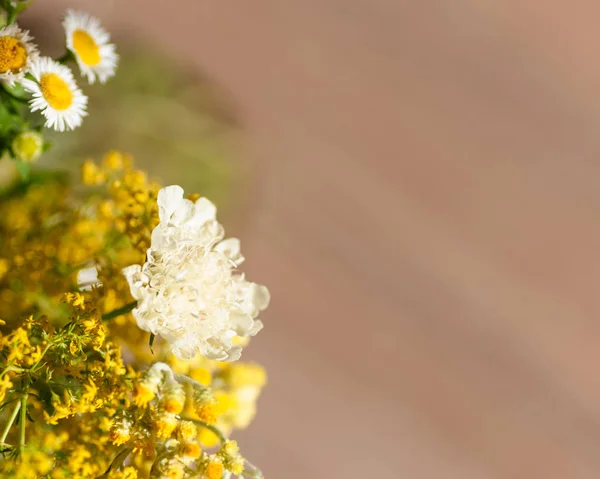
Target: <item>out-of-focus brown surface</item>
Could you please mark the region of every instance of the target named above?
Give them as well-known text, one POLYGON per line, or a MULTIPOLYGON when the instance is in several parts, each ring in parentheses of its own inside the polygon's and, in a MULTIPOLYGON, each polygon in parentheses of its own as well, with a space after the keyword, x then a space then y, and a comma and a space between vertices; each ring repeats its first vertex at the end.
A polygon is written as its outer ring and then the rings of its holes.
MULTIPOLYGON (((409 477, 414 478, 597 478, 600 473, 600 162, 600 31, 597 27, 600 7, 596 2, 441 0, 176 0, 71 1, 100 15, 118 35, 136 35, 210 73, 238 102, 245 126, 244 151, 257 162, 256 196, 242 237, 251 278, 270 285, 274 301, 264 318, 266 326, 247 353, 267 365, 271 378, 254 425, 240 437, 244 449, 272 479, 409 477)), ((67 1, 39 1, 36 9, 50 12, 67 1)))

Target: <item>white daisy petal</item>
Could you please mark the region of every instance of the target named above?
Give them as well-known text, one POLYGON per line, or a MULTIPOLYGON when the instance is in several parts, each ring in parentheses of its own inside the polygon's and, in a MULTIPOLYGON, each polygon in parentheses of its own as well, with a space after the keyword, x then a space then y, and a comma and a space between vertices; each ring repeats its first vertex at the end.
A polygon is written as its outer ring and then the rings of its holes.
POLYGON ((100 22, 95 18, 85 13, 72 10, 67 10, 63 23, 63 27, 65 31, 67 49, 72 52, 79 67, 82 76, 86 77, 89 83, 94 83, 97 78, 103 84, 115 74, 119 58, 116 52, 114 44, 109 43, 111 36, 100 26, 100 22))
POLYGON ((222 361, 233 361, 239 359, 242 350, 235 337, 249 337, 255 335, 263 326, 257 315, 268 305, 269 297, 267 288, 247 281, 243 275, 234 274, 234 269, 242 262, 239 240, 232 238, 222 242, 223 228, 216 220, 216 207, 206 199, 198 200, 195 204, 184 198, 184 191, 179 186, 170 186, 160 191, 158 197, 160 224, 154 229, 146 263, 142 267, 135 265, 125 269, 124 274, 130 286, 132 295, 139 302, 133 313, 140 328, 161 336, 168 343, 176 356, 187 359, 199 353, 209 358, 222 361))
POLYGON ((87 114, 86 109, 88 100, 75 83, 71 70, 67 67, 47 57, 42 57, 34 60, 31 65, 30 72, 36 80, 23 79, 22 86, 33 95, 30 101, 30 108, 32 112, 39 111, 46 117, 45 125, 58 131, 72 130, 81 125, 83 119, 87 114))

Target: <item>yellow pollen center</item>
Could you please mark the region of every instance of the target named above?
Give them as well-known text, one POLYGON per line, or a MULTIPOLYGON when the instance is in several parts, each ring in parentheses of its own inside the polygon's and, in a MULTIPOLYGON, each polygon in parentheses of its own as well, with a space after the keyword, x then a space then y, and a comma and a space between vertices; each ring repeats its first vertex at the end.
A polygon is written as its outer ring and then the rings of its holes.
POLYGON ((27 59, 27 52, 25 47, 21 41, 14 37, 6 36, 0 38, 0 73, 6 73, 8 72, 17 73, 25 66, 27 59))
POLYGON ((56 110, 66 110, 73 104, 73 94, 67 83, 55 73, 46 73, 41 76, 40 85, 43 96, 50 106, 56 110))
POLYGON ((92 37, 86 32, 82 30, 76 30, 73 34, 73 47, 82 62, 89 66, 94 66, 100 63, 101 58, 98 46, 92 37))

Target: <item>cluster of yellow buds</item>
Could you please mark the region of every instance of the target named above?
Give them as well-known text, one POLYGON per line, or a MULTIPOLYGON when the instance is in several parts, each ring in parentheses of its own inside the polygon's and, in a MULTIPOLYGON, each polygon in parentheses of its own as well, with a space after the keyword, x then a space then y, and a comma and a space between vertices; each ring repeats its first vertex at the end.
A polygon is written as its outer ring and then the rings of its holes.
POLYGON ((217 421, 206 422, 200 419, 188 418, 183 415, 185 403, 190 400, 196 405, 204 406, 215 403, 210 388, 197 383, 186 376, 177 375, 167 364, 158 362, 151 366, 134 384, 131 409, 113 423, 112 440, 115 445, 130 447, 132 451, 144 451, 152 455, 154 459, 150 470, 152 478, 162 478, 185 477, 193 471, 208 479, 220 479, 231 474, 241 475, 244 471, 245 462, 235 441, 227 440, 222 432, 212 424, 217 421), (221 445, 217 452, 210 453, 204 452, 199 440, 200 431, 207 428, 214 432, 220 439, 221 445))

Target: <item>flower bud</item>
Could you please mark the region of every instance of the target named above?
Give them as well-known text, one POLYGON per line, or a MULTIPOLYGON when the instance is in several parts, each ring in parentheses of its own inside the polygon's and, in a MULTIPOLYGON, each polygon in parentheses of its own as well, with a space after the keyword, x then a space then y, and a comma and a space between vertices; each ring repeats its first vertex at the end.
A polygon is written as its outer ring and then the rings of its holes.
POLYGON ((25 131, 15 137, 12 143, 12 151, 17 159, 27 163, 33 163, 40 157, 43 151, 43 137, 38 133, 34 131, 25 131))

